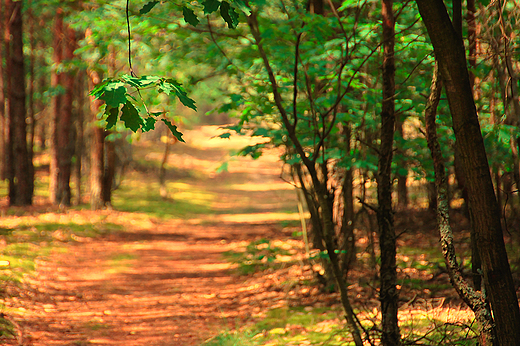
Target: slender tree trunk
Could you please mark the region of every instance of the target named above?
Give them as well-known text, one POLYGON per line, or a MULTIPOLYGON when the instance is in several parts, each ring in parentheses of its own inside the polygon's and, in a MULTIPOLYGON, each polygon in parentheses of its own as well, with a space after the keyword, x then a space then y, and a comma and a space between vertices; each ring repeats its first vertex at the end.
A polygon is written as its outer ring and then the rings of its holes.
POLYGON ((51 77, 51 87, 54 91, 54 95, 52 98, 52 110, 53 114, 51 122, 50 164, 49 194, 51 203, 55 205, 60 204, 62 197, 59 186, 60 164, 60 143, 59 138, 61 134, 60 128, 62 113, 63 98, 58 89, 63 85, 63 77, 57 68, 62 64, 63 56, 63 12, 60 7, 55 14, 53 35, 54 39, 53 46, 53 57, 54 65, 51 77))
POLYGON ((494 345, 495 339, 493 321, 484 295, 480 292, 473 290, 463 276, 462 271, 457 261, 453 240, 453 234, 449 220, 448 185, 444 163, 440 146, 437 138, 435 118, 437 109, 441 94, 442 85, 436 64, 432 80, 431 92, 426 106, 425 113, 426 135, 429 149, 433 158, 434 166, 438 206, 437 207, 437 224, 440 235, 440 239, 442 250, 446 263, 451 282, 458 294, 474 312, 478 323, 478 327, 480 334, 479 342, 481 346, 487 346, 494 345))
POLYGON ((383 84, 381 120, 381 143, 379 151, 379 164, 377 177, 378 193, 378 216, 381 256, 380 279, 381 284, 380 291, 380 296, 382 316, 382 346, 393 346, 402 345, 398 323, 398 292, 396 286, 397 281, 396 262, 396 237, 394 225, 392 206, 392 187, 391 166, 393 155, 394 132, 395 122, 395 80, 394 45, 395 25, 393 11, 393 0, 382 0, 383 47, 383 57, 382 78, 383 84))
POLYGON ((166 165, 167 163, 170 150, 170 131, 166 130, 166 135, 165 146, 163 154, 159 171, 160 196, 164 199, 168 199, 168 193, 166 183, 166 165))
POLYGON ((420 13, 433 45, 448 98, 453 122, 453 127, 456 138, 456 144, 459 148, 471 206, 470 211, 479 251, 481 256, 485 287, 490 301, 497 333, 497 343, 501 346, 520 345, 520 311, 505 247, 500 217, 501 213, 496 200, 483 140, 479 124, 468 72, 464 46, 452 23, 442 0, 416 0, 420 13))
POLYGON ((397 195, 398 205, 400 209, 404 210, 408 207, 409 201, 408 197, 407 176, 407 170, 405 157, 404 157, 406 150, 403 146, 405 145, 403 125, 403 121, 400 117, 396 117, 396 131, 398 134, 400 140, 397 142, 402 144, 397 148, 400 152, 400 158, 397 162, 398 169, 397 170, 397 195))
POLYGON ((4 51, 6 45, 5 28, 5 12, 4 1, 0 0, 0 165, 0 179, 3 180, 7 179, 6 170, 6 133, 5 129, 6 119, 6 99, 5 88, 7 83, 5 83, 6 78, 3 61, 5 56, 4 51))
POLYGON ((341 300, 346 314, 346 319, 349 330, 353 337, 356 346, 362 346, 363 342, 361 336, 360 330, 356 322, 354 312, 348 296, 348 288, 344 279, 335 250, 335 246, 332 240, 335 231, 333 222, 330 197, 327 186, 322 183, 318 177, 318 172, 315 162, 310 159, 304 151, 302 146, 296 135, 295 128, 283 104, 282 94, 280 93, 275 74, 263 46, 256 12, 252 11, 247 20, 252 35, 259 54, 263 62, 267 72, 271 89, 276 107, 280 113, 283 124, 287 132, 289 139, 306 167, 312 180, 312 184, 316 191, 319 205, 321 209, 321 215, 323 223, 324 240, 341 296, 341 300))
POLYGON ((82 173, 84 146, 84 128, 83 124, 84 120, 84 105, 88 102, 85 96, 85 72, 79 72, 78 81, 76 84, 76 98, 77 100, 75 130, 76 135, 75 155, 74 175, 76 184, 75 199, 75 205, 80 205, 82 201, 82 173))
POLYGON ((103 202, 104 206, 110 207, 111 205, 112 188, 114 180, 115 174, 116 153, 115 150, 115 141, 107 141, 105 138, 105 159, 103 176, 102 195, 103 202))
MULTIPOLYGON (((341 232, 343 239, 343 243, 342 250, 344 250, 344 255, 342 261, 343 266, 342 270, 345 276, 347 277, 349 271, 352 263, 356 257, 356 253, 354 227, 355 227, 354 220, 355 213, 354 212, 353 178, 352 168, 345 170, 345 175, 343 179, 342 189, 343 205, 343 212, 341 226, 341 232)), ((351 129, 350 124, 347 123, 342 125, 342 133, 345 143, 345 152, 350 154, 351 148, 351 129)))
MULTIPOLYGON (((105 130, 97 125, 97 116, 103 103, 102 101, 91 96, 91 115, 92 117, 90 154, 91 158, 90 167, 90 199, 91 209, 96 210, 104 207, 103 194, 104 157, 104 141, 105 137, 104 132, 105 130)), ((99 74, 95 70, 90 70, 89 74, 90 90, 101 81, 99 74)))
POLYGON ((10 204, 23 206, 32 204, 34 184, 32 174, 33 170, 27 147, 26 118, 26 107, 25 102, 26 98, 23 41, 22 1, 12 2, 8 0, 7 3, 12 3, 7 7, 13 10, 8 12, 10 20, 8 30, 12 38, 11 45, 12 52, 10 56, 11 60, 9 75, 11 79, 11 86, 9 96, 10 103, 9 114, 12 131, 13 179, 10 185, 10 196, 15 197, 10 199, 10 204))

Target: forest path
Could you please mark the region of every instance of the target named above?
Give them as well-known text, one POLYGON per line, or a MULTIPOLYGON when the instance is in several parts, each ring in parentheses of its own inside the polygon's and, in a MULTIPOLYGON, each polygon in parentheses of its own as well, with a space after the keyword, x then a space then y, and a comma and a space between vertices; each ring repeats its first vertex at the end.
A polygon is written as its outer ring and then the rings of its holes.
MULTIPOLYGON (((105 223, 124 225, 123 229, 97 238, 75 237, 76 241, 65 244, 65 252, 53 254, 39 263, 35 278, 31 280, 28 288, 12 299, 11 304, 17 307, 19 316, 14 316, 23 333, 23 345, 197 345, 221 331, 234 328, 257 313, 285 298, 285 293, 269 289, 270 283, 265 278, 237 276, 232 273, 230 264, 221 254, 256 239, 280 235, 281 220, 296 219, 298 214, 288 214, 287 210, 296 210, 295 194, 291 186, 280 179, 281 164, 275 151, 255 161, 245 158, 231 159, 227 173, 215 175, 214 170, 228 148, 244 146, 246 139, 208 141, 218 128, 212 126, 185 133, 189 145, 183 146, 176 144, 168 162, 177 169, 197 170, 202 178, 192 181, 197 187, 212 194, 211 209, 217 212, 186 219, 161 219, 114 210, 98 212, 70 210, 61 214, 51 214, 63 222, 72 222, 102 217, 105 223)), ((173 211, 178 204, 174 193, 171 205, 173 211)))

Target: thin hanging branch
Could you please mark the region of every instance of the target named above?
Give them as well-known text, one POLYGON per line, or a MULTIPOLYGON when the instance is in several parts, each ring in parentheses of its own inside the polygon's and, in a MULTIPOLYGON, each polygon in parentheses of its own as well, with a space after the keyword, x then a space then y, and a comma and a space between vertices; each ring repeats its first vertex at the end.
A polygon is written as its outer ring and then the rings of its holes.
POLYGON ((128 58, 130 73, 133 77, 137 77, 133 70, 132 61, 131 41, 131 31, 129 13, 129 6, 130 0, 126 0, 126 19, 127 23, 128 41, 128 58))

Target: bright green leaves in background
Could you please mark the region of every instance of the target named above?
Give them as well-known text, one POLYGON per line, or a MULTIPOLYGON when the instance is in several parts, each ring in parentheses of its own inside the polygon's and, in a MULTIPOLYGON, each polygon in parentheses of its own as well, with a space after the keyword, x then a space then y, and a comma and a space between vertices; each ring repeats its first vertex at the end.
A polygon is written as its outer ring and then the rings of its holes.
POLYGON ((139 102, 137 98, 129 94, 126 86, 128 85, 136 90, 135 94, 141 98, 140 90, 147 88, 154 87, 157 92, 176 96, 181 103, 185 106, 196 111, 195 101, 188 97, 181 84, 172 79, 168 79, 155 76, 148 76, 136 77, 124 75, 117 79, 110 78, 106 79, 92 90, 91 94, 97 98, 105 101, 104 115, 106 122, 106 128, 110 129, 114 127, 118 120, 122 121, 126 127, 134 132, 141 130, 145 132, 155 129, 155 124, 158 118, 166 124, 172 133, 179 141, 183 142, 182 133, 178 131, 176 126, 171 123, 165 116, 165 112, 150 112, 143 103, 145 117, 141 116, 141 113, 136 106, 139 102))
MULTIPOLYGON (((189 97, 178 81, 168 78, 148 75, 139 77, 127 75, 116 78, 107 78, 90 93, 94 96, 104 101, 105 105, 102 119, 106 121, 106 128, 111 129, 120 121, 129 129, 134 132, 141 130, 145 132, 155 129, 155 124, 159 119, 165 123, 175 137, 183 143, 182 134, 172 122, 165 117, 165 112, 152 112, 147 108, 147 99, 140 94, 144 89, 154 88, 157 93, 175 96, 185 106, 196 111, 195 101, 189 97), (135 92, 129 93, 127 86, 133 88, 135 92)), ((239 14, 235 8, 247 14, 251 12, 242 0, 235 0, 230 2, 215 0, 205 0, 198 4, 185 3, 182 9, 182 16, 187 23, 196 26, 200 21, 196 14, 202 14, 206 16, 217 11, 230 29, 237 28, 239 21, 239 14)), ((156 6, 161 2, 153 0, 146 3, 137 11, 142 18, 141 22, 136 28, 140 28, 141 23, 151 20, 153 16, 144 17, 152 11, 167 11, 168 4, 161 3, 161 6, 156 6), (157 7, 163 7, 158 10, 153 10, 157 7)), ((144 36, 150 38, 154 36, 144 36)))

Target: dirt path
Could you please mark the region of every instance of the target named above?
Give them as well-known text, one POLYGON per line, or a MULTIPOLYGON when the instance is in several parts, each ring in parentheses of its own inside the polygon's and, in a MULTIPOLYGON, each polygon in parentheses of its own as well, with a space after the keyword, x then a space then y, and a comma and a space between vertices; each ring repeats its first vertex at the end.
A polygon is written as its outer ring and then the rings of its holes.
MULTIPOLYGON (((245 144, 220 141, 221 145, 204 143, 215 128, 210 127, 185 135, 198 145, 175 149, 170 159, 175 165, 199 171, 203 178, 193 183, 216 195, 212 207, 218 213, 193 219, 160 220, 144 217, 137 222, 134 215, 116 211, 102 211, 106 222, 121 223, 125 218, 129 221, 121 231, 93 239, 76 237, 76 242, 67 243, 65 253, 56 253, 38 264, 36 278, 9 300, 21 332, 23 345, 198 345, 220 331, 233 328, 251 319, 252 315, 286 298, 286 293, 270 289, 277 278, 247 277, 232 275, 229 263, 223 258, 222 253, 254 239, 279 235, 282 229, 277 212, 288 205, 295 205, 294 194, 280 179, 280 166, 275 153, 257 161, 242 159, 230 162, 229 172, 218 176, 213 173, 227 146, 245 144), (200 151, 206 145, 210 150, 200 151)), ((72 221, 100 215, 89 211, 70 211, 64 214, 72 221)), ((290 219, 296 215, 283 214, 281 218, 290 219)))

